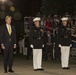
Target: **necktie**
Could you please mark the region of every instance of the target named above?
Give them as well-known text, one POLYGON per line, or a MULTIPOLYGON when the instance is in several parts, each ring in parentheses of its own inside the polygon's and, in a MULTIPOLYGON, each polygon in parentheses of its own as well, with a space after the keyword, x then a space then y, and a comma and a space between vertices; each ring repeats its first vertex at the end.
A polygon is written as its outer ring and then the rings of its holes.
POLYGON ((8 26, 8 32, 10 36, 11 34, 11 28, 12 27, 8 26))

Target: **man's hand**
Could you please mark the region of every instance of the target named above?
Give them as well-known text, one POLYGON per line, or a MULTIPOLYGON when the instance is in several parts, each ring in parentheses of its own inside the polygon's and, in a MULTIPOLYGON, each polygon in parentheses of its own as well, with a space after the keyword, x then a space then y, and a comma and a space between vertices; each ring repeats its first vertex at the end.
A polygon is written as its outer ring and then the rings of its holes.
POLYGON ((5 46, 3 45, 0 46, 2 47, 0 48, 5 49, 5 46))
POLYGON ((16 44, 14 44, 14 50, 16 48, 16 44))

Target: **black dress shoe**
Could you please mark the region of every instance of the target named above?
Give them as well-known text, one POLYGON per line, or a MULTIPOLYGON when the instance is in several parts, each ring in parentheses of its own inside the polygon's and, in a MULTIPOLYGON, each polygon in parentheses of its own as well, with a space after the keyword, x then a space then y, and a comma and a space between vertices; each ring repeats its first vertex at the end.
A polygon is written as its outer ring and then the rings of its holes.
POLYGON ((62 69, 65 69, 65 67, 62 67, 62 69))
POLYGON ((64 67, 61 69, 71 69, 68 67, 64 67))
POLYGON ((71 69, 69 67, 65 67, 65 69, 71 69))
POLYGON ((5 70, 4 73, 7 73, 7 70, 5 70))
POLYGON ((40 69, 36 69, 42 71, 45 69, 41 68, 40 69))
POLYGON ((14 71, 13 70, 9 70, 9 72, 14 73, 14 71))
POLYGON ((34 71, 39 71, 36 69, 34 69, 34 71))

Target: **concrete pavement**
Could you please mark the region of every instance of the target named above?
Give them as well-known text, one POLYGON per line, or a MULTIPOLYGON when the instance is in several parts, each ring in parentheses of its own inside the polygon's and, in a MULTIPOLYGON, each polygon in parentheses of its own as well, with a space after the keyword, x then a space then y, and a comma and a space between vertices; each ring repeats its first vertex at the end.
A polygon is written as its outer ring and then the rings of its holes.
POLYGON ((76 75, 76 64, 74 63, 70 64, 70 68, 72 69, 68 70, 65 70, 61 69, 61 64, 57 62, 53 61, 55 62, 51 61, 43 61, 43 68, 46 70, 42 71, 34 71, 32 65, 32 59, 28 60, 27 61, 25 57, 23 58, 18 58, 18 57, 14 59, 13 70, 16 72, 14 73, 9 73, 5 74, 3 68, 3 64, 2 55, 0 58, 0 75, 76 75))

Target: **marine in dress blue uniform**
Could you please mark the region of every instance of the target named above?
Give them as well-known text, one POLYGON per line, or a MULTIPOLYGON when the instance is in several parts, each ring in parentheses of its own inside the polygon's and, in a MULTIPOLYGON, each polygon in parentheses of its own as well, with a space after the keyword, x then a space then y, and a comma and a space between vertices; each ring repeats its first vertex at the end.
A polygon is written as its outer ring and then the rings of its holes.
POLYGON ((44 35, 43 30, 40 26, 40 20, 42 20, 38 17, 37 17, 33 19, 34 25, 34 27, 30 30, 29 37, 30 45, 33 50, 33 65, 34 71, 43 70, 44 70, 42 67, 42 49, 44 46, 44 35))
POLYGON ((69 57, 70 53, 71 41, 71 31, 69 27, 68 26, 68 22, 67 24, 68 18, 66 17, 64 17, 60 20, 62 20, 62 25, 59 27, 58 32, 59 42, 59 46, 61 49, 61 61, 62 69, 70 69, 69 66, 69 57))

